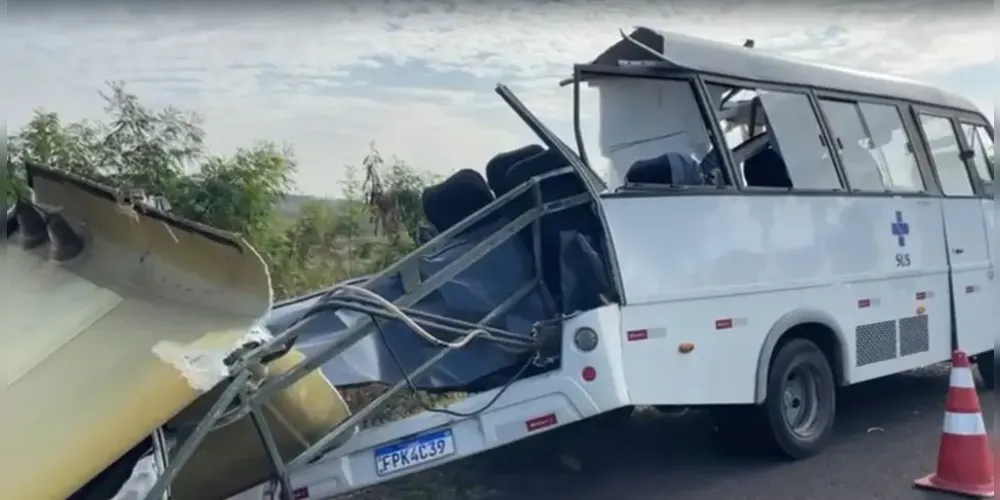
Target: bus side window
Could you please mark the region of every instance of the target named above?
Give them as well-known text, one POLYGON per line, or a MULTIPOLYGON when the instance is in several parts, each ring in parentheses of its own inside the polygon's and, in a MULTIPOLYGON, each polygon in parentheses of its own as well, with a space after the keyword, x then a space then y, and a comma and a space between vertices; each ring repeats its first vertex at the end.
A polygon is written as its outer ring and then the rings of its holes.
POLYGON ((725 137, 743 186, 752 187, 792 188, 818 190, 837 190, 843 187, 837 174, 816 115, 806 93, 782 92, 723 86, 710 84, 708 88, 725 137))
POLYGON ((986 189, 991 190, 993 186, 994 178, 994 145, 993 140, 984 126, 963 123, 962 127, 966 142, 973 154, 972 159, 976 173, 986 189))
POLYGON ((966 165, 962 158, 960 144, 950 119, 926 114, 919 114, 920 125, 925 135, 932 158, 934 167, 943 192, 947 196, 973 196, 974 192, 966 165))
POLYGON ((862 118, 861 111, 856 103, 844 101, 820 99, 820 107, 829 124, 834 141, 834 149, 838 151, 851 190, 884 192, 889 188, 888 173, 882 171, 883 165, 878 162, 873 154, 875 142, 862 118))
POLYGON ((906 131, 899 110, 895 106, 860 102, 859 108, 872 142, 870 150, 884 175, 888 176, 886 180, 890 190, 898 192, 925 192, 926 186, 917 162, 911 140, 906 131))
POLYGON ((820 190, 837 190, 843 188, 817 117, 806 94, 786 92, 761 91, 761 98, 765 114, 775 141, 774 148, 781 156, 786 164, 793 188, 820 190))

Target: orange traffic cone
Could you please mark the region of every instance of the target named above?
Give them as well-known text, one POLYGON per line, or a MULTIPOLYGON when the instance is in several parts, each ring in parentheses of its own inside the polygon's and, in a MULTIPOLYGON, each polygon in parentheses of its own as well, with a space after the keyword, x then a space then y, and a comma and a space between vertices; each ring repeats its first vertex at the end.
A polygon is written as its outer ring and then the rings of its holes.
POLYGON ((965 352, 955 351, 952 357, 952 365, 943 431, 940 443, 936 472, 917 480, 915 484, 919 487, 940 491, 981 498, 994 498, 994 461, 977 394, 969 360, 965 352))

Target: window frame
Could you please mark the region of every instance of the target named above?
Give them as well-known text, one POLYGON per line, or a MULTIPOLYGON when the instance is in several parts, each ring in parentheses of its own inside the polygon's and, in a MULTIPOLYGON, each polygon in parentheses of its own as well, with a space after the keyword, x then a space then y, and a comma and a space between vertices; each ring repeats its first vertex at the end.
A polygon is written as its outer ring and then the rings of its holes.
MULTIPOLYGON (((927 194, 932 192, 939 193, 935 183, 929 181, 929 165, 918 151, 917 141, 921 139, 914 135, 916 126, 908 121, 906 106, 899 103, 881 102, 875 102, 869 99, 858 99, 856 103, 866 127, 869 128, 864 115, 863 103, 872 106, 883 106, 894 110, 908 141, 910 152, 913 156, 914 162, 923 187, 919 190, 915 191, 896 190, 894 186, 889 188, 889 192, 895 195, 912 195, 927 194)), ((867 131, 871 134, 871 130, 867 131)))
MULTIPOLYGON (((700 113, 704 122, 709 141, 716 150, 726 145, 725 139, 719 123, 719 118, 713 107, 709 105, 710 101, 706 88, 700 78, 700 74, 694 72, 642 67, 622 67, 598 65, 577 65, 577 72, 588 77, 602 77, 684 82, 690 86, 700 113)), ((683 192, 685 194, 730 194, 738 190, 738 174, 733 168, 731 156, 727 148, 726 154, 719 154, 722 163, 719 167, 730 181, 730 185, 718 186, 648 185, 632 185, 624 184, 613 190, 603 192, 599 197, 606 198, 613 198, 623 194, 630 197, 638 194, 642 196, 675 194, 683 192)), ((587 168, 599 177, 587 160, 587 168)))
MULTIPOLYGON (((787 84, 759 79, 740 78, 717 74, 665 69, 654 67, 635 67, 587 66, 587 73, 611 76, 689 81, 692 85, 712 143, 716 148, 725 147, 725 154, 720 154, 721 167, 730 179, 730 185, 722 187, 706 186, 624 186, 616 190, 602 193, 600 198, 618 198, 705 195, 770 195, 860 197, 895 198, 944 198, 921 126, 919 126, 917 110, 950 119, 963 152, 969 149, 959 125, 960 121, 986 128, 989 133, 995 133, 992 124, 979 112, 920 103, 915 101, 883 95, 863 94, 816 87, 787 84), (716 85, 770 91, 806 94, 822 131, 824 140, 843 188, 839 190, 793 189, 742 186, 742 176, 736 167, 720 124, 720 119, 709 96, 708 85, 716 85), (896 109, 913 149, 919 173, 924 182, 924 191, 852 191, 838 153, 832 148, 834 135, 818 104, 821 97, 837 100, 888 106, 896 109)), ((977 175, 971 177, 977 198, 993 198, 992 192, 984 192, 977 175)), ((966 169, 975 167, 966 159, 966 169)))
MULTIPOLYGON (((973 175, 972 181, 974 185, 974 189, 979 197, 993 199, 994 197, 994 190, 989 187, 980 176, 975 164, 975 151, 965 138, 965 134, 961 127, 967 125, 976 128, 981 128, 987 132, 987 136, 993 136, 993 131, 988 123, 979 122, 960 117, 957 121, 960 132, 960 146, 962 149, 964 158, 973 175)), ((993 186, 995 186, 996 178, 995 160, 994 158, 993 171, 993 186)))
MULTIPOLYGON (((856 191, 852 189, 850 194, 858 196, 893 196, 916 197, 938 197, 943 195, 929 160, 921 147, 922 138, 920 125, 909 111, 911 102, 889 98, 846 93, 827 90, 816 91, 817 101, 827 100, 851 103, 856 106, 867 134, 872 135, 860 105, 883 106, 895 110, 911 147, 918 173, 924 185, 922 190, 915 191, 907 190, 897 190, 890 185, 884 192, 872 191, 856 191)), ((823 120, 828 128, 828 133, 832 141, 836 138, 827 116, 823 114, 823 120)))
MULTIPOLYGON (((914 117, 909 111, 911 105, 910 101, 888 97, 859 94, 829 90, 824 90, 815 91, 816 100, 827 99, 853 102, 860 105, 862 103, 876 105, 882 105, 895 108, 903 125, 904 130, 912 146, 919 173, 924 183, 924 191, 898 191, 891 189, 884 192, 866 191, 852 191, 848 194, 853 196, 870 197, 915 197, 919 198, 938 197, 942 195, 940 188, 933 174, 929 161, 925 156, 926 152, 922 148, 922 135, 917 135, 920 131, 914 117)), ((823 114, 823 121, 827 126, 827 134, 833 137, 827 117, 823 114)))
POLYGON ((987 190, 981 182, 970 157, 971 149, 965 139, 961 126, 963 119, 970 124, 986 126, 988 131, 992 129, 986 120, 974 113, 932 106, 917 104, 909 104, 909 113, 913 120, 920 138, 920 146, 940 196, 949 199, 968 199, 993 198, 992 193, 987 190), (959 148, 960 158, 963 162, 972 190, 972 195, 948 195, 943 192, 938 174, 937 167, 934 163, 929 141, 920 122, 921 115, 944 119, 949 122, 959 148))
MULTIPOLYGON (((745 177, 744 164, 736 162, 734 153, 748 144, 764 136, 774 137, 772 124, 765 113, 762 117, 757 114, 763 110, 763 103, 758 93, 757 97, 758 103, 752 105, 750 111, 750 128, 747 129, 751 136, 735 145, 730 145, 724 135, 721 138, 726 150, 736 177, 733 181, 736 189, 742 191, 746 189, 757 189, 786 191, 788 189, 752 186, 747 186, 745 177), (754 129, 759 122, 766 130, 758 134, 753 134, 754 129)), ((737 91, 733 93, 733 97, 742 90, 750 90, 756 92, 757 88, 735 87, 737 91)), ((715 114, 719 113, 714 102, 709 107, 715 114)), ((706 84, 706 103, 709 101, 707 97, 711 95, 706 84)), ((717 126, 721 130, 722 119, 717 119, 717 126)), ((725 104, 732 99, 725 99, 719 104, 725 104)), ((790 172, 786 172, 790 176, 790 172)))
MULTIPOLYGON (((833 127, 823 107, 824 102, 842 105, 850 105, 857 117, 863 133, 871 140, 872 134, 868 123, 860 108, 860 104, 866 102, 861 100, 836 97, 828 97, 817 94, 817 101, 825 123, 830 127, 827 132, 830 136, 829 142, 833 146, 837 146, 832 148, 839 159, 845 175, 845 179, 849 182, 847 167, 841 154, 840 139, 833 127)), ((864 194, 869 193, 882 194, 895 192, 891 185, 886 185, 888 172, 882 172, 880 168, 876 168, 882 184, 882 190, 865 189, 850 187, 850 194, 864 194)), ((912 191, 907 191, 907 193, 915 193, 912 191)))
MULTIPOLYGON (((850 193, 850 188, 838 157, 832 148, 831 138, 822 115, 819 111, 814 89, 807 87, 767 82, 760 82, 749 80, 711 75, 699 76, 706 89, 705 96, 711 95, 707 92, 707 85, 714 85, 759 91, 767 91, 780 93, 804 95, 807 99, 815 117, 820 131, 820 138, 829 153, 834 171, 842 187, 834 189, 800 188, 792 187, 792 189, 737 185, 738 190, 742 193, 760 192, 766 194, 780 193, 845 195, 850 193)), ((727 144, 727 154, 729 158, 730 168, 734 168, 731 152, 727 144)), ((773 133, 774 128, 766 118, 767 129, 773 133)), ((717 119, 714 127, 719 128, 717 119)), ((714 116, 714 106, 709 106, 713 111, 714 116)), ((742 181, 742 175, 738 178, 742 181)))

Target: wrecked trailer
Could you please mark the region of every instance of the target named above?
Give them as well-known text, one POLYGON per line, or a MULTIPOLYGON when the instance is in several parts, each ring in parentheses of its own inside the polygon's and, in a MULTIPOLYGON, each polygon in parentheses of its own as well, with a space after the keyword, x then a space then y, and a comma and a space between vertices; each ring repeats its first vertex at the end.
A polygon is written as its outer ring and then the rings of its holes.
MULTIPOLYGON (((459 458, 628 404, 618 380, 595 381, 591 373, 610 372, 598 332, 618 328, 614 313, 620 290, 596 198, 600 180, 502 85, 496 90, 544 142, 499 155, 486 166, 486 176, 463 170, 423 194, 424 210, 439 235, 383 272, 272 306, 266 266, 246 242, 125 198, 103 186, 38 166, 28 170, 35 198, 20 202, 8 245, 35 265, 51 267, 114 294, 120 303, 142 305, 125 325, 105 332, 103 319, 83 331, 91 340, 73 360, 61 357, 35 369, 37 384, 15 383, 4 398, 16 405, 30 400, 88 355, 95 363, 75 377, 91 380, 92 392, 66 390, 96 410, 91 419, 55 418, 51 425, 66 426, 57 438, 79 450, 59 460, 54 445, 20 470, 20 477, 58 476, 58 481, 13 481, 15 497, 110 498, 122 487, 150 498, 224 498, 269 481, 279 498, 326 498, 459 458), (87 258, 59 262, 26 249, 32 213, 61 213, 83 240, 87 258), (405 390, 471 393, 465 400, 363 430, 360 424, 392 396, 405 390), (390 387, 364 408, 351 414, 336 387, 382 382, 390 387), (162 376, 158 386, 133 387, 125 383, 146 369, 162 376), (132 477, 139 461, 152 466, 156 479, 132 477), (340 470, 321 489, 308 478, 340 470), (167 363, 162 355, 162 343, 170 342, 177 359, 167 363), (177 320, 191 316, 204 323, 177 320), (211 333, 212 344, 199 340, 211 333)), ((37 430, 26 417, 18 427, 26 436, 37 430)))

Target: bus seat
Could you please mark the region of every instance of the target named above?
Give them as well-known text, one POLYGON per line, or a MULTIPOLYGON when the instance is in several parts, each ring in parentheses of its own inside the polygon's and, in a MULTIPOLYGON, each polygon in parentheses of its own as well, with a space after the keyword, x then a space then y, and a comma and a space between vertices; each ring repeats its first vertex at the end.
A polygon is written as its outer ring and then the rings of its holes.
MULTIPOLYGON (((557 303, 561 303, 561 234, 567 232, 576 232, 593 242, 599 226, 592 208, 588 205, 581 205, 545 216, 541 221, 541 258, 543 266, 543 281, 557 303)), ((561 156, 553 151, 546 151, 521 161, 510 167, 504 183, 512 188, 529 181, 532 177, 544 174, 566 166, 561 156)), ((587 192, 583 181, 575 172, 544 179, 540 184, 543 203, 555 201, 587 192)), ((517 200, 513 206, 516 212, 508 215, 514 218, 533 206, 531 191, 517 200)), ((529 229, 521 232, 531 248, 533 244, 533 234, 529 229)))
POLYGON ((464 169, 455 173, 440 183, 425 189, 421 197, 421 202, 425 215, 429 221, 438 232, 443 232, 489 204, 495 199, 482 175, 473 170, 464 169))
POLYGON ((770 146, 746 159, 744 166, 744 176, 747 186, 758 187, 792 188, 792 183, 788 173, 787 166, 780 154, 770 146))
POLYGON ((665 154, 654 158, 639 160, 632 164, 626 173, 625 179, 627 183, 650 184, 662 184, 669 185, 673 183, 672 168, 671 162, 669 156, 665 154))
POLYGON ((724 168, 724 162, 719 151, 713 147, 701 160, 698 164, 698 169, 703 176, 707 184, 719 187, 732 185, 724 168))
POLYGON ((531 144, 520 148, 498 154, 491 159, 485 166, 485 172, 487 183, 498 198, 509 191, 512 187, 504 185, 504 180, 509 169, 516 163, 532 156, 536 155, 545 151, 542 146, 535 144, 531 144))
POLYGON ((692 157, 676 152, 669 152, 656 157, 638 161, 631 166, 626 174, 626 181, 637 183, 698 186, 705 184, 705 179, 700 169, 699 163, 692 157))

